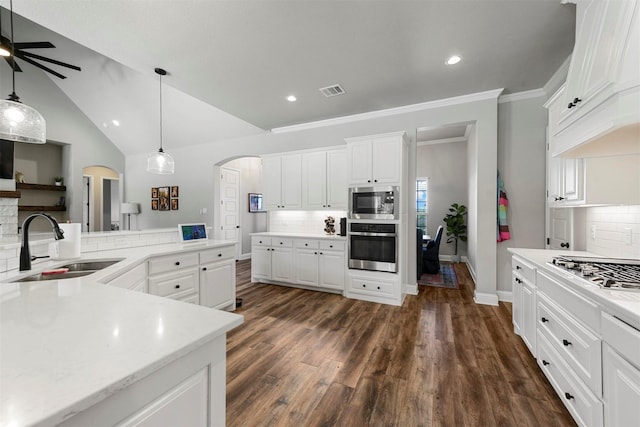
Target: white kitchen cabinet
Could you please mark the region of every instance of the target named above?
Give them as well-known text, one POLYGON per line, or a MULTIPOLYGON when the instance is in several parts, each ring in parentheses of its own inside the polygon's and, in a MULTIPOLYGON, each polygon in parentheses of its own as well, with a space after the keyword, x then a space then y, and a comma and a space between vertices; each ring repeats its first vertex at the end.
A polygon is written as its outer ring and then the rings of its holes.
POLYGON ((251 273, 252 281, 270 280, 288 282, 294 281, 293 270, 293 251, 292 247, 293 243, 292 239, 276 237, 266 237, 252 236, 252 254, 251 273))
POLYGON ((199 291, 199 280, 197 267, 183 269, 177 272, 169 274, 164 274, 157 276, 151 276, 149 279, 149 294, 196 303, 199 302, 197 298, 199 291))
POLYGON ((576 0, 576 35, 574 49, 568 73, 565 92, 556 130, 556 143, 551 151, 554 156, 564 153, 581 156, 577 152, 588 153, 583 145, 611 132, 639 122, 640 112, 640 35, 639 8, 637 0, 576 0))
POLYGON ((331 288, 342 291, 344 289, 346 264, 345 242, 340 242, 320 241, 320 249, 318 261, 318 267, 319 273, 318 286, 325 288, 331 288))
POLYGON ((512 280, 514 299, 513 297, 512 313, 514 328, 514 332, 520 335, 534 357, 536 356, 536 300, 535 271, 534 267, 530 265, 520 258, 514 256, 512 259, 512 280))
POLYGON ((235 275, 236 269, 234 255, 235 250, 233 246, 200 252, 200 274, 199 278, 200 300, 200 304, 212 308, 234 308, 235 302, 235 275))
POLYGON ((297 247, 295 250, 295 283, 310 286, 318 286, 318 280, 319 266, 318 262, 319 258, 319 251, 316 244, 316 248, 301 248, 297 247))
POLYGON ((301 209, 302 205, 302 154, 286 154, 288 155, 268 156, 263 157, 263 202, 266 210, 287 209, 301 209))
POLYGON ((403 152, 406 148, 406 135, 403 131, 389 134, 352 138, 347 138, 348 180, 350 186, 402 185, 403 152))
POLYGON ((346 209, 347 205, 346 153, 346 149, 333 150, 305 153, 302 156, 302 204, 304 209, 322 209, 326 208, 337 209, 346 209))
POLYGON ((513 272, 512 273, 512 321, 514 328, 514 333, 522 337, 523 332, 523 328, 522 324, 523 320, 523 299, 522 293, 523 283, 522 279, 513 272))
POLYGON ((252 240, 251 267, 251 281, 269 280, 271 277, 271 238, 261 238, 253 237, 252 240))
POLYGON ((387 273, 371 272, 363 270, 349 270, 347 276, 347 296, 351 298, 380 303, 400 306, 402 303, 401 299, 400 282, 397 274, 387 273))

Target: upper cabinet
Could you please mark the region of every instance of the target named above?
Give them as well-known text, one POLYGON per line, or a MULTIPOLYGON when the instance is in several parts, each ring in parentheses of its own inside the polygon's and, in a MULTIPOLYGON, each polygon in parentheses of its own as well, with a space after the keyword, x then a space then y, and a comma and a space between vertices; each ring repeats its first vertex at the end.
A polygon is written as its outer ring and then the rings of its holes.
POLYGON ((576 38, 561 108, 551 128, 555 139, 551 153, 554 157, 561 154, 576 157, 587 157, 604 155, 627 154, 638 152, 639 144, 631 138, 628 142, 610 144, 599 139, 614 131, 630 126, 636 128, 640 120, 640 29, 638 0, 576 0, 576 38), (596 141, 602 142, 597 144, 591 144, 596 141))
POLYGON ((301 181, 302 175, 302 154, 286 154, 288 155, 267 156, 263 158, 263 202, 266 210, 287 209, 301 209, 302 205, 301 181))
POLYGON ((304 153, 302 156, 302 203, 304 209, 347 209, 347 178, 346 149, 337 149, 335 150, 323 151, 304 153))
POLYGON ((403 149, 406 139, 406 135, 403 131, 381 135, 346 139, 347 145, 348 175, 348 182, 350 186, 400 185, 402 179, 403 149))

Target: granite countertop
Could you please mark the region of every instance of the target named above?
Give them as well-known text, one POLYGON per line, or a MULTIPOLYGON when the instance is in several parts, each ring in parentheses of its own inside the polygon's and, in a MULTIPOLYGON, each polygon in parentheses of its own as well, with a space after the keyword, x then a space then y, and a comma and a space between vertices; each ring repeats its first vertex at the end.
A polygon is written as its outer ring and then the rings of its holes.
POLYGON ((509 248, 508 251, 527 260, 537 268, 556 277, 564 279, 563 282, 580 294, 600 304, 609 313, 618 317, 636 328, 640 330, 640 292, 632 291, 603 289, 596 285, 589 284, 581 278, 558 267, 549 264, 555 255, 603 257, 596 254, 580 251, 564 251, 537 249, 509 248))
POLYGON ((211 240, 205 243, 162 245, 91 253, 81 259, 126 258, 120 262, 91 275, 79 278, 41 282, 10 283, 11 280, 70 262, 61 260, 39 264, 27 273, 5 272, 0 288, 0 424, 7 425, 57 424, 76 412, 82 411, 232 329, 243 322, 242 316, 218 310, 101 284, 110 280, 153 256, 225 246, 234 242, 211 240))
POLYGON ((346 236, 341 236, 337 234, 331 235, 324 234, 304 233, 277 232, 276 232, 260 232, 256 233, 251 233, 250 236, 280 237, 299 238, 321 239, 334 240, 341 240, 346 241, 346 236))

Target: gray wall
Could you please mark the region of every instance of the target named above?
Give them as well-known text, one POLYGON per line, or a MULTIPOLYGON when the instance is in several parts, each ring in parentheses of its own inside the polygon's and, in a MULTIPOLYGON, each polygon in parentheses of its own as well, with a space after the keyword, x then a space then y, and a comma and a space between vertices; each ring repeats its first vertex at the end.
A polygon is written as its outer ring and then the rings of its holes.
MULTIPOLYGON (((417 146, 417 159, 416 174, 418 178, 429 177, 428 192, 428 232, 433 238, 439 225, 445 226, 445 231, 441 242, 440 255, 454 255, 454 243, 447 244, 446 227, 443 219, 452 203, 468 205, 467 146, 467 142, 455 142, 417 146)), ((460 241, 458 247, 458 254, 465 257, 467 253, 465 242, 460 241)))
POLYGON ((539 97, 498 104, 498 168, 504 181, 509 202, 508 217, 511 239, 497 244, 497 268, 498 290, 502 292, 511 292, 511 256, 506 249, 510 247, 533 248, 545 248, 545 225, 546 139, 545 132, 547 121, 547 110, 542 106, 546 99, 543 95, 539 97))

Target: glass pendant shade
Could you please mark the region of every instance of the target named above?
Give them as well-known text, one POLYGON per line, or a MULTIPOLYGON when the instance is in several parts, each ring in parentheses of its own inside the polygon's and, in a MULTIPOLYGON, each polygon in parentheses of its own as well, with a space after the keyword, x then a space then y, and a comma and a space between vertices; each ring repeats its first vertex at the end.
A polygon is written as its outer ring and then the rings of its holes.
POLYGON ((0 100, 0 139, 11 141, 27 143, 44 144, 46 141, 46 121, 38 111, 22 103, 10 100, 0 100))
POLYGON ((147 161, 147 171, 152 173, 161 174, 173 174, 175 168, 174 159, 170 155, 166 153, 160 148, 158 151, 150 154, 147 161))

